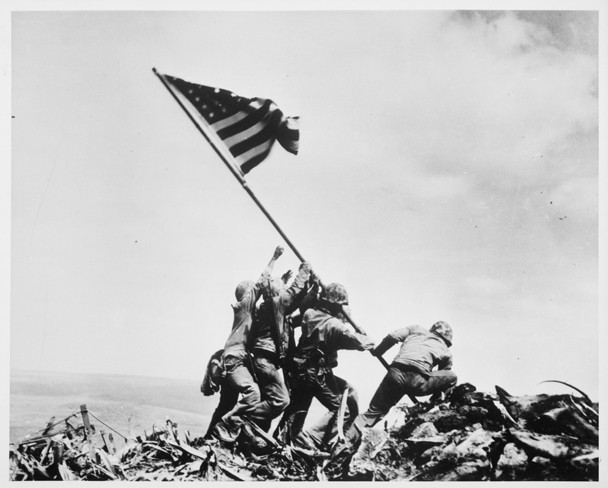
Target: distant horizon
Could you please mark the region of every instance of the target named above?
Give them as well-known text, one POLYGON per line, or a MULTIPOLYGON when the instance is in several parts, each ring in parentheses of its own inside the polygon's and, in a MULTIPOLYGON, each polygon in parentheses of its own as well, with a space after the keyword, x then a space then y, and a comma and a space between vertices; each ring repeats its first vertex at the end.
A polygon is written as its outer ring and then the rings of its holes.
POLYGON ((82 373, 28 370, 19 368, 11 371, 10 386, 10 413, 9 418, 10 440, 14 442, 43 428, 50 417, 63 418, 79 411, 81 405, 85 404, 91 413, 121 433, 134 429, 139 434, 155 425, 162 425, 168 417, 175 423, 185 426, 196 435, 203 435, 218 398, 206 397, 200 393, 197 382, 190 379, 96 373, 82 373))
POLYGON ((172 376, 148 375, 142 374, 114 373, 94 372, 81 372, 54 370, 48 370, 32 369, 20 367, 10 367, 11 376, 15 372, 22 372, 42 374, 64 374, 68 375, 71 374, 75 375, 96 376, 122 377, 145 378, 168 380, 201 381, 202 381, 202 376, 199 378, 196 377, 172 376))
MULTIPOLYGON (((555 394, 572 392, 575 396, 579 393, 559 382, 570 384, 574 387, 582 391, 594 401, 599 402, 600 395, 590 394, 575 384, 556 378, 550 378, 545 380, 541 380, 533 391, 523 392, 515 389, 510 385, 504 385, 496 384, 515 396, 521 396, 543 394, 555 394)), ((149 375, 139 375, 116 373, 102 373, 94 372, 90 373, 84 372, 52 371, 46 371, 21 368, 11 368, 11 378, 14 372, 17 373, 21 372, 31 374, 65 375, 84 376, 101 376, 109 378, 115 377, 120 378, 137 378, 155 380, 174 380, 188 382, 197 382, 202 381, 202 378, 188 377, 163 376, 149 375)), ((496 393, 494 387, 490 390, 477 389, 479 391, 495 395, 496 393)), ((219 393, 208 398, 215 403, 219 402, 219 393)), ((469 381, 458 382, 460 384, 469 381)), ((360 407, 363 407, 360 401, 360 407)), ((406 399, 401 400, 406 402, 406 399)))

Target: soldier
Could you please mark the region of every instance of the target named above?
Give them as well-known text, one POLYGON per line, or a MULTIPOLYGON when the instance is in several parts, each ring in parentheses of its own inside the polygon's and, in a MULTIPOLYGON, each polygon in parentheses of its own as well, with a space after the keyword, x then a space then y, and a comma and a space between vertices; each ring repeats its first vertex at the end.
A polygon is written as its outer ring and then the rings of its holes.
POLYGON ((305 311, 302 318, 302 334, 293 361, 293 374, 292 399, 279 428, 286 441, 294 441, 309 447, 311 443, 316 447, 324 447, 337 434, 337 417, 343 394, 347 394, 346 408, 344 414, 344 431, 348 429, 357 415, 358 411, 356 392, 345 380, 333 374, 333 370, 337 365, 337 351, 341 349, 364 350, 373 348, 374 344, 368 337, 352 331, 344 322, 342 307, 348 305, 348 296, 345 288, 341 284, 333 283, 323 289, 318 301, 305 311), (305 418, 314 397, 328 409, 328 414, 308 432, 302 432, 305 418))
POLYGON ((222 417, 232 409, 238 400, 238 391, 228 387, 224 383, 224 372, 222 359, 224 350, 222 349, 217 351, 213 354, 208 362, 203 381, 200 388, 201 392, 206 396, 210 396, 220 391, 220 400, 211 418, 204 439, 210 439, 213 437, 213 432, 216 424, 222 420, 222 417))
POLYGON ((299 271, 291 285, 287 287, 285 282, 289 275, 284 275, 282 279, 277 278, 270 280, 263 292, 264 300, 260 306, 253 324, 251 335, 252 339, 250 349, 253 354, 253 366, 260 390, 261 400, 251 413, 250 418, 266 431, 270 428, 272 420, 282 413, 289 404, 289 393, 280 367, 286 356, 291 333, 286 317, 298 307, 303 296, 303 292, 310 278, 311 268, 309 263, 305 262, 300 265, 299 271))
POLYGON ((355 422, 358 427, 371 427, 383 418, 393 406, 397 404, 404 395, 408 394, 416 396, 438 395, 456 384, 457 376, 451 371, 452 363, 452 355, 450 350, 453 334, 451 326, 445 322, 439 320, 428 329, 415 325, 397 330, 387 335, 373 351, 373 355, 380 356, 398 342, 402 342, 400 349, 374 395, 366 412, 360 415, 355 422), (437 370, 432 370, 436 366, 437 370))
POLYGON ((239 436, 243 423, 242 416, 249 414, 260 401, 260 393, 259 388, 250 371, 250 358, 247 349, 256 304, 264 288, 268 282, 275 262, 283 254, 283 248, 278 246, 275 250, 272 258, 256 283, 249 281, 242 281, 237 287, 235 293, 237 303, 233 305, 234 318, 231 333, 224 347, 223 359, 226 377, 221 388, 240 394, 238 401, 230 411, 223 416, 221 421, 217 423, 214 429, 214 435, 224 442, 232 442, 239 436))

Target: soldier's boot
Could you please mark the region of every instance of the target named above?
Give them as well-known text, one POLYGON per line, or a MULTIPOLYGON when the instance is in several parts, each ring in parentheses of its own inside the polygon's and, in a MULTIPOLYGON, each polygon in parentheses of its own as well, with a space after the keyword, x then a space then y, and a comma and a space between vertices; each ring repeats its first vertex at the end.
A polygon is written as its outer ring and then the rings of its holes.
POLYGON ((240 434, 243 426, 241 420, 230 417, 227 417, 218 422, 215 427, 213 431, 213 435, 217 438, 223 442, 228 443, 234 443, 240 434))

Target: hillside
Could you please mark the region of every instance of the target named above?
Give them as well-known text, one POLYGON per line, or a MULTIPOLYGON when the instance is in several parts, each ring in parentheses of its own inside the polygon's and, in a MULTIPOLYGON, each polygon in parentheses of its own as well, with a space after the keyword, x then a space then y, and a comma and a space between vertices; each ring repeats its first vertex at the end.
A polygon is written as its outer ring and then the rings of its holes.
POLYGON ((16 442, 44 427, 51 417, 61 418, 79 410, 81 404, 85 404, 92 413, 125 435, 134 434, 138 435, 151 429, 153 425, 163 425, 167 418, 178 424, 181 430, 189 431, 194 435, 203 435, 218 398, 207 398, 200 393, 198 381, 161 378, 109 375, 95 375, 39 372, 17 370, 11 372, 10 391, 10 442, 16 442))
MULTIPOLYGON (((338 435, 326 452, 283 444, 269 436, 253 424, 242 432, 235 446, 209 441, 178 428, 179 421, 172 419, 134 439, 120 449, 97 434, 87 437, 87 427, 77 415, 70 426, 59 425, 48 429, 45 435, 9 448, 11 480, 227 480, 312 480, 493 481, 597 481, 599 477, 599 456, 598 443, 599 405, 574 388, 578 394, 512 396, 497 385, 495 394, 480 392, 471 384, 465 383, 456 387, 441 400, 395 407, 401 418, 392 426, 364 430, 360 445, 350 445, 338 435)), ((338 433, 342 419, 338 418, 338 433)))

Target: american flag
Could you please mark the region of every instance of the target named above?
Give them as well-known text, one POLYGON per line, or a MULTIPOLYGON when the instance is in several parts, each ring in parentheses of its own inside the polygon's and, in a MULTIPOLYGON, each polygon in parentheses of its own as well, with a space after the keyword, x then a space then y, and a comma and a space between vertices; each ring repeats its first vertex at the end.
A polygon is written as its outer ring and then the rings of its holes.
POLYGON ((276 139, 289 153, 297 154, 299 140, 298 117, 286 117, 274 102, 268 99, 256 98, 249 99, 238 95, 228 90, 195 84, 170 76, 160 74, 183 104, 184 99, 196 110, 194 114, 189 110, 192 115, 201 115, 197 119, 208 129, 218 138, 230 152, 243 175, 262 162, 269 154, 276 139))

